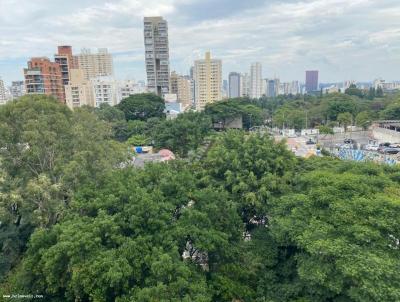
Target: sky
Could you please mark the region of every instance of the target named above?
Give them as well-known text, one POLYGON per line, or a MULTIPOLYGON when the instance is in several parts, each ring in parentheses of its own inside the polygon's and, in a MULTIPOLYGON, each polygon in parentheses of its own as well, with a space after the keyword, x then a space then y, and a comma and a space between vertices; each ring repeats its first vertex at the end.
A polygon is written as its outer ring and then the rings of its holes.
POLYGON ((67 0, 0 0, 0 75, 6 83, 23 78, 23 70, 29 57, 40 56, 53 57, 58 45, 71 45, 76 54, 83 48, 108 48, 114 57, 115 76, 119 79, 145 80, 143 33, 143 16, 163 16, 168 22, 171 69, 186 75, 194 60, 203 57, 205 51, 211 50, 212 56, 223 61, 224 79, 230 71, 248 72, 250 64, 257 61, 263 63, 263 77, 279 77, 281 81, 304 80, 306 70, 320 70, 320 82, 337 82, 345 80, 371 81, 378 77, 388 80, 400 80, 400 0, 67 0))

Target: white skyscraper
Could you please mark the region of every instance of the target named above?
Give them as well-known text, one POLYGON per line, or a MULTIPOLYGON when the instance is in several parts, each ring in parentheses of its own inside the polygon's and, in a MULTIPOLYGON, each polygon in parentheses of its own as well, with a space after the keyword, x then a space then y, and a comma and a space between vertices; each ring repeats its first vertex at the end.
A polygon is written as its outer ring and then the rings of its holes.
POLYGON ((250 97, 253 98, 260 98, 263 94, 263 86, 262 71, 262 67, 261 63, 257 62, 251 65, 250 76, 250 97))
POLYGON ((147 77, 147 83, 149 91, 161 96, 169 93, 170 79, 169 56, 168 23, 161 17, 144 17, 144 34, 145 54, 145 58, 147 77))
POLYGON ((4 104, 8 101, 7 97, 4 83, 2 79, 0 77, 0 104, 4 104))
POLYGON ((240 85, 240 96, 243 97, 250 97, 250 87, 251 89, 250 77, 248 73, 243 73, 245 74, 241 74, 240 85))

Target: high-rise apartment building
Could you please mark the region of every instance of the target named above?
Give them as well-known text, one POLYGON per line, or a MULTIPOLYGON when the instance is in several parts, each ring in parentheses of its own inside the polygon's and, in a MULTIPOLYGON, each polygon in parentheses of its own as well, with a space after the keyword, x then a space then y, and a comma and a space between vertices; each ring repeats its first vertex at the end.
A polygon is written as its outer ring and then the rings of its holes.
POLYGON ((297 81, 294 81, 290 82, 285 82, 280 84, 279 96, 280 95, 296 95, 300 93, 300 89, 299 82, 297 81))
POLYGON ((160 17, 144 17, 144 34, 145 58, 147 77, 147 84, 149 91, 161 96, 169 93, 170 84, 169 83, 170 78, 169 55, 168 28, 167 21, 160 17))
POLYGON ((96 77, 113 76, 113 60, 111 55, 106 48, 100 48, 97 53, 92 54, 90 49, 82 49, 81 54, 78 55, 78 68, 83 70, 85 79, 89 80, 96 77))
POLYGON ((0 77, 0 105, 5 104, 8 100, 6 95, 6 91, 4 83, 2 79, 0 77))
POLYGON ((172 94, 176 94, 177 97, 177 101, 183 105, 183 109, 189 107, 192 103, 191 81, 189 76, 184 76, 177 74, 174 70, 171 74, 170 79, 170 93, 172 94))
POLYGON ((194 66, 191 66, 189 76, 189 78, 191 82, 191 103, 194 104, 195 102, 195 87, 194 70, 194 66))
POLYGON ((229 73, 229 98, 238 98, 242 96, 241 91, 241 74, 236 72, 233 72, 229 73))
POLYGON ((12 99, 16 99, 24 95, 25 93, 25 85, 24 81, 13 81, 10 87, 10 91, 12 99))
POLYGON ((278 79, 265 79, 265 95, 268 97, 275 97, 279 95, 280 91, 280 80, 278 79))
POLYGON ((115 80, 111 77, 99 77, 91 79, 92 90, 94 99, 94 103, 96 107, 100 107, 101 104, 108 104, 111 106, 118 105, 117 90, 117 84, 115 80))
POLYGON ((43 94, 50 95, 55 97, 61 102, 65 102, 64 86, 63 86, 61 69, 59 64, 51 61, 45 57, 37 57, 31 59, 28 63, 28 68, 24 68, 25 85, 27 94, 43 94))
POLYGON ((318 80, 319 72, 315 70, 312 71, 306 71, 306 82, 305 86, 306 88, 306 92, 318 91, 318 80))
POLYGON ((204 109, 207 104, 222 100, 222 61, 217 59, 211 59, 211 55, 210 52, 206 52, 205 59, 197 60, 196 59, 194 68, 195 84, 195 100, 196 110, 200 111, 204 109))
POLYGON ((263 86, 262 71, 262 67, 261 63, 257 62, 251 65, 250 76, 250 97, 253 98, 260 98, 263 94, 263 86))
POLYGON ((242 75, 241 73, 240 84, 240 89, 241 97, 250 97, 250 77, 248 73, 243 73, 242 75))
POLYGON ((90 106, 94 106, 94 101, 93 97, 92 88, 90 81, 86 80, 82 69, 70 69, 70 73, 69 75, 70 79, 68 84, 64 86, 65 88, 66 102, 67 106, 71 109, 78 107, 84 106, 85 105, 90 106))
POLYGON ((72 51, 72 47, 70 46, 58 46, 58 53, 54 55, 55 62, 59 64, 60 66, 62 78, 63 85, 68 85, 70 78, 70 70, 73 69, 77 69, 78 67, 78 60, 76 56, 73 56, 72 51))

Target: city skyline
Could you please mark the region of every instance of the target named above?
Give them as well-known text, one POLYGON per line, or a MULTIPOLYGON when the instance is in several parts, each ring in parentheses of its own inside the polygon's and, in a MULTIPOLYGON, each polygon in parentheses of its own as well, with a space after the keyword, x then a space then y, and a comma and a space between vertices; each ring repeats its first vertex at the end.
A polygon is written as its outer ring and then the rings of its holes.
POLYGON ((208 1, 186 0, 156 1, 122 0, 110 2, 99 0, 70 1, 62 4, 47 0, 36 2, 7 0, 0 3, 0 29, 3 36, 0 45, 0 74, 7 85, 13 80, 22 79, 22 69, 30 57, 47 55, 51 59, 56 45, 70 45, 77 50, 84 48, 108 48, 114 56, 116 77, 120 79, 146 79, 144 57, 143 34, 143 16, 162 15, 169 23, 171 69, 186 75, 195 60, 201 58, 205 51, 211 50, 214 56, 223 60, 223 79, 232 71, 246 72, 251 62, 260 61, 264 67, 263 77, 269 78, 275 75, 285 81, 304 79, 304 70, 320 70, 320 82, 339 82, 345 80, 369 81, 381 77, 391 81, 399 79, 397 71, 400 67, 400 31, 396 29, 400 24, 397 13, 400 9, 398 1, 357 0, 350 3, 344 0, 266 1, 255 0, 250 3, 237 1, 208 1), (34 32, 29 29, 36 28, 34 32))

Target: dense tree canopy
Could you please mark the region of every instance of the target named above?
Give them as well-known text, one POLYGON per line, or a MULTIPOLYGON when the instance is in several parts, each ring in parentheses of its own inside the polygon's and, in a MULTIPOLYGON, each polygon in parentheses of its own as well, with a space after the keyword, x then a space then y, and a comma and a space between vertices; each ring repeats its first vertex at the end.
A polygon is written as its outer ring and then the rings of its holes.
MULTIPOLYGON (((350 87, 345 90, 345 94, 353 96, 358 96, 356 97, 363 98, 364 96, 364 94, 362 90, 358 88, 357 87, 355 84, 351 84, 350 87)), ((371 94, 372 96, 372 93, 371 94)))
POLYGON ((400 267, 398 214, 400 207, 397 183, 392 181, 386 174, 395 171, 385 170, 372 164, 357 165, 346 163, 332 163, 334 168, 321 168, 305 173, 296 186, 293 193, 285 196, 275 202, 271 227, 271 231, 280 247, 286 249, 286 262, 296 271, 297 277, 289 285, 297 291, 292 299, 301 297, 306 301, 397 301, 400 297, 400 277, 396 272, 400 267))
MULTIPOLYGON (((54 99, 42 96, 26 96, 16 101, 0 107, 0 170, 2 174, 0 190, 0 233, 4 232, 14 239, 13 243, 6 237, 0 241, 0 256, 5 256, 2 266, 11 268, 25 246, 30 233, 35 227, 48 228, 60 220, 75 190, 84 184, 95 183, 109 170, 125 157, 120 145, 111 139, 111 133, 109 125, 101 121, 92 113, 83 108, 72 112, 65 106, 60 104, 54 99)), ((7 271, 0 267, 0 280, 3 276, 1 271, 7 271)))
POLYGON ((172 150, 182 157, 186 156, 190 150, 195 150, 203 143, 204 139, 210 132, 212 128, 211 118, 201 113, 188 112, 180 115, 174 120, 167 120, 154 127, 152 131, 153 135, 154 143, 157 148, 167 148, 172 150))
MULTIPOLYGON (((349 162, 328 158, 297 159, 287 148, 285 142, 276 143, 270 136, 240 131, 212 132, 212 121, 241 113, 244 118, 259 115, 264 120, 264 110, 273 115, 286 110, 290 113, 303 106, 313 123, 325 124, 332 116, 343 123, 343 114, 355 117, 356 124, 362 126, 375 114, 367 103, 358 103, 355 96, 334 95, 322 99, 307 96, 278 99, 272 105, 259 100, 225 102, 208 107, 204 113, 188 112, 173 120, 146 115, 130 119, 122 108, 104 106, 98 109, 81 108, 71 111, 53 99, 42 96, 28 96, 0 108, 0 296, 15 293, 42 294, 46 301, 136 301, 235 302, 400 301, 400 189, 400 167, 349 162), (135 144, 140 140, 153 141, 156 149, 169 148, 183 159, 167 163, 149 164, 140 170, 127 165, 127 144, 135 144), (195 149, 202 150, 201 156, 189 156, 195 149)), ((321 132, 328 134, 333 130, 326 125, 320 127, 321 132)), ((382 108, 390 108, 395 102, 382 101, 382 108)))
POLYGON ((396 102, 389 105, 381 112, 380 116, 382 119, 391 120, 399 120, 400 118, 400 102, 396 102))
POLYGON ((157 95, 148 93, 138 94, 130 96, 127 98, 122 100, 116 107, 124 113, 126 120, 146 120, 152 117, 164 117, 165 104, 163 99, 157 95))
POLYGON ((246 130, 254 126, 258 126, 263 124, 265 117, 265 115, 262 110, 258 107, 252 104, 246 99, 229 99, 231 100, 218 102, 211 104, 207 105, 205 109, 205 114, 211 118, 213 123, 222 123, 223 127, 227 123, 238 117, 242 117, 243 121, 243 126, 246 130))

